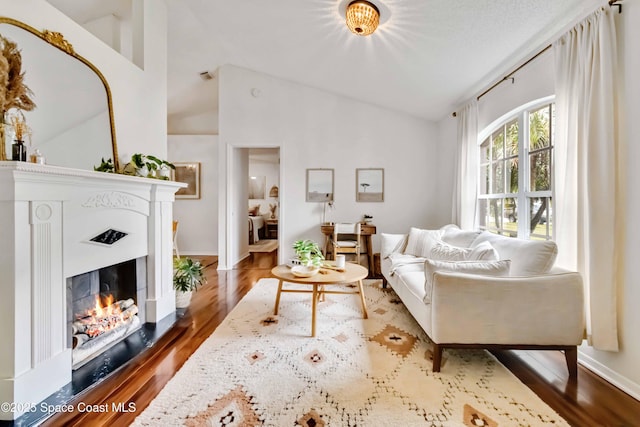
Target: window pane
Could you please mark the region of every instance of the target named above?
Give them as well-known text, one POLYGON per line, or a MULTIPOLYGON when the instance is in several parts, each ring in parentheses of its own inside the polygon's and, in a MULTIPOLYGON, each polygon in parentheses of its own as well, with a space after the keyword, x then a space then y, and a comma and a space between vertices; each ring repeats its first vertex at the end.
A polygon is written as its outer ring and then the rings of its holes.
POLYGON ((517 193, 519 188, 518 183, 518 163, 519 163, 517 158, 513 158, 506 161, 507 168, 506 173, 507 174, 506 179, 507 184, 506 193, 517 193))
POLYGON ((504 201, 504 226, 505 230, 509 232, 510 235, 517 236, 517 226, 518 216, 516 198, 505 198, 504 201))
POLYGON ((490 191, 490 184, 489 175, 490 167, 489 165, 485 165, 480 167, 480 194, 488 194, 490 191))
POLYGON ((551 106, 547 105, 541 109, 531 112, 529 116, 530 128, 530 150, 534 150, 546 147, 548 147, 550 143, 550 114, 551 106))
POLYGON ((478 215, 479 227, 484 230, 487 226, 488 218, 488 203, 487 199, 479 199, 478 202, 478 215))
POLYGON ((489 202, 487 216, 487 227, 493 229, 498 229, 502 228, 502 200, 498 199, 490 199, 489 202))
POLYGON ((552 219, 551 198, 531 198, 529 202, 530 208, 530 219, 531 217, 530 230, 531 236, 546 239, 550 239, 552 236, 552 219))
POLYGON ((492 135, 492 153, 493 159, 503 158, 504 138, 504 134, 501 126, 500 130, 492 135))
POLYGON ((484 141, 483 141, 480 147, 481 152, 480 153, 480 158, 481 163, 485 163, 489 161, 490 159, 490 139, 488 138, 484 141))
POLYGON ((492 178, 493 184, 492 193, 504 193, 504 169, 502 161, 498 161, 492 165, 492 178))
POLYGON ((518 123, 516 119, 511 122, 507 123, 506 127, 507 135, 507 146, 506 148, 507 156, 518 156, 518 123))
POLYGON ((530 183, 530 191, 540 191, 551 190, 551 163, 550 150, 544 150, 531 155, 530 156, 530 169, 529 173, 530 183))

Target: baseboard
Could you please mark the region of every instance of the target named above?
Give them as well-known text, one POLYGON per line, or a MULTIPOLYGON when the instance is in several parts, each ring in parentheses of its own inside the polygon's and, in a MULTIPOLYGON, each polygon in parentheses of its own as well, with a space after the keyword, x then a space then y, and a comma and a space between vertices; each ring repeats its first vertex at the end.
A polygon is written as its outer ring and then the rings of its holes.
POLYGON ((635 399, 640 401, 640 385, 619 374, 591 357, 579 351, 578 352, 578 362, 583 366, 612 384, 635 399))

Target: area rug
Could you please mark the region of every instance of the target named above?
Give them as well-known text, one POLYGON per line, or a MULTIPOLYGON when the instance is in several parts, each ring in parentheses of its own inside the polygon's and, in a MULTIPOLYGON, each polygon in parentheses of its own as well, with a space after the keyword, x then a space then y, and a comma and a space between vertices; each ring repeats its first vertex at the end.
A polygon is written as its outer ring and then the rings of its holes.
POLYGON ((445 350, 442 373, 431 372, 431 343, 392 290, 381 288, 381 281, 365 281, 365 293, 370 318, 363 320, 358 295, 329 294, 318 306, 317 337, 310 338, 311 294, 287 293, 282 295, 278 317, 273 315, 277 279, 261 279, 177 373, 142 414, 134 421, 134 426, 255 426, 487 426, 565 426, 569 425, 494 358, 483 350, 445 350))
POLYGON ((249 245, 249 252, 253 252, 266 253, 274 251, 278 248, 278 240, 259 240, 257 243, 249 245))

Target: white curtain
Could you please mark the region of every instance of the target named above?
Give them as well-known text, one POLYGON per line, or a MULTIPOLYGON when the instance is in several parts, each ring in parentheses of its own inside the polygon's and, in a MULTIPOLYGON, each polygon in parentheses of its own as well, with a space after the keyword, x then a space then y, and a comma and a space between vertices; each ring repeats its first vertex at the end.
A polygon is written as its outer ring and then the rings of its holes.
POLYGON ((459 225, 463 229, 476 229, 476 216, 478 177, 478 165, 479 149, 477 144, 478 132, 477 126, 478 114, 477 100, 475 99, 468 104, 455 114, 458 119, 458 135, 457 160, 452 208, 452 222, 459 225))
POLYGON ((556 239, 559 247, 558 264, 579 271, 583 277, 586 295, 587 340, 599 350, 618 351, 616 300, 617 290, 622 281, 622 257, 624 245, 624 236, 621 229, 622 212, 622 172, 617 130, 616 61, 616 40, 615 25, 611 8, 605 7, 598 10, 554 43, 556 91, 555 199, 556 207, 556 239))

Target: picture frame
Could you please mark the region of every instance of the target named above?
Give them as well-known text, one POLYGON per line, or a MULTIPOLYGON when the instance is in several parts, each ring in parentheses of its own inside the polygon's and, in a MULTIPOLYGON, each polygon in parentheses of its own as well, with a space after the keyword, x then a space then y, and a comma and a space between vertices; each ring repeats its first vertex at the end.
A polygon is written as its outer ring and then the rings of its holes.
POLYGON ((333 201, 334 195, 334 169, 323 169, 306 169, 306 202, 326 202, 333 201))
POLYGON ((259 199, 261 200, 266 199, 266 176, 250 176, 249 183, 249 188, 248 199, 259 199))
POLYGON ((384 202, 384 168, 358 168, 356 171, 356 202, 384 202))
POLYGON ((200 199, 201 195, 200 188, 200 162, 173 162, 176 170, 172 170, 172 180, 188 184, 187 188, 181 188, 176 192, 175 197, 177 199, 200 199))

